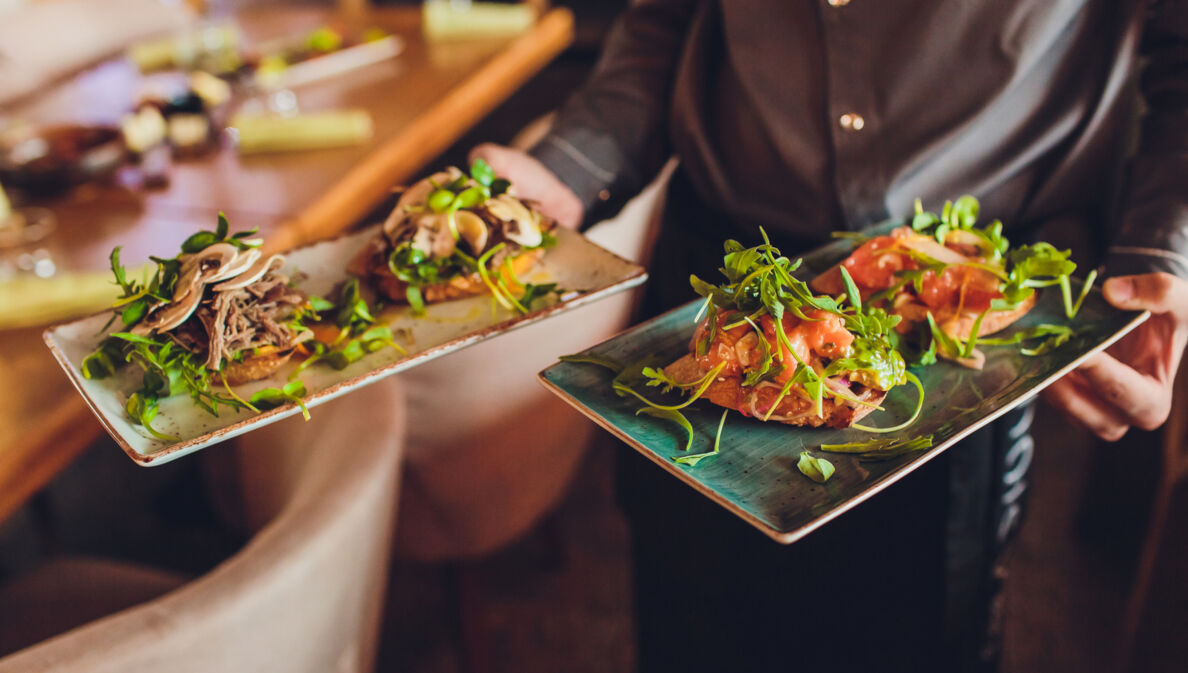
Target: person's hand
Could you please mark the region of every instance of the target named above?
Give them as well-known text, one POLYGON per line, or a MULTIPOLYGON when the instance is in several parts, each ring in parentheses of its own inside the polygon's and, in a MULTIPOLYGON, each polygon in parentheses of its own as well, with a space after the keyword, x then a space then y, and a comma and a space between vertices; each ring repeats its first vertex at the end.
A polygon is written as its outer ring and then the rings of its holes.
POLYGON ((1103 288, 1104 297, 1115 307, 1130 310, 1149 310, 1153 313, 1149 319, 1106 351, 1095 356, 1073 372, 1054 383, 1042 393, 1045 399, 1107 441, 1118 441, 1132 426, 1147 430, 1157 429, 1167 419, 1171 407, 1173 383, 1188 336, 1188 283, 1165 272, 1112 278, 1106 281, 1103 288))
POLYGON ((541 213, 555 220, 559 226, 570 229, 577 229, 584 216, 584 206, 571 189, 559 180, 555 174, 533 157, 520 150, 490 143, 477 145, 470 153, 470 162, 480 157, 489 164, 497 175, 511 181, 517 197, 536 202, 536 209, 541 213))

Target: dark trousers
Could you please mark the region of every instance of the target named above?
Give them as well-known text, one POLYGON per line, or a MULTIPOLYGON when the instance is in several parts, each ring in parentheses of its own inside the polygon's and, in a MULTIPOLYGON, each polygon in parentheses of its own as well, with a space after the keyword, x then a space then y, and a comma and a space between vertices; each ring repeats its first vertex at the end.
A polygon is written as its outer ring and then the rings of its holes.
MULTIPOLYGON (((991 615, 1000 586, 994 568, 1000 551, 1021 517, 1030 461, 1029 410, 1010 413, 868 501, 791 546, 779 545, 624 446, 619 467, 619 496, 631 525, 640 671, 714 671, 989 671, 998 667, 991 615)), ((723 239, 733 236, 750 246, 758 239, 745 230, 732 230, 699 205, 679 173, 672 187, 645 308, 650 315, 693 298, 687 282, 690 271, 715 281, 723 239)))

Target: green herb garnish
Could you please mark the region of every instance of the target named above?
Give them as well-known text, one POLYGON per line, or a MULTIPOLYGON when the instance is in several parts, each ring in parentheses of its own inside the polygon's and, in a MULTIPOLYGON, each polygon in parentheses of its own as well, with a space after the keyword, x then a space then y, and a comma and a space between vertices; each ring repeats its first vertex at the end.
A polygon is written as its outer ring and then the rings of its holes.
POLYGON ((694 431, 690 422, 683 414, 676 410, 664 409, 648 406, 638 409, 635 413, 637 416, 641 414, 672 421, 680 425, 687 432, 687 440, 683 451, 689 451, 692 445, 694 435, 694 431))
POLYGON ((192 235, 183 242, 181 249, 183 253, 197 253, 217 243, 228 243, 241 250, 258 247, 263 243, 259 239, 250 238, 259 231, 255 228, 229 235, 229 224, 225 215, 221 211, 218 215, 216 231, 200 231, 192 235))
POLYGON ((727 408, 721 415, 712 450, 707 452, 683 456, 679 456, 673 459, 676 463, 692 467, 696 466, 703 460, 720 454, 721 434, 729 410, 727 408))
POLYGON ((293 403, 300 407, 304 419, 308 421, 310 417, 309 412, 302 398, 308 393, 302 381, 294 380, 286 384, 281 388, 265 388, 252 395, 250 403, 261 409, 272 409, 287 403, 293 403))
POLYGON ((339 328, 338 336, 329 343, 318 341, 309 342, 307 346, 312 352, 293 374, 293 379, 314 363, 323 361, 336 370, 341 370, 358 361, 368 354, 389 346, 402 355, 407 355, 407 350, 395 342, 394 334, 389 326, 380 324, 376 316, 382 308, 381 304, 370 305, 362 294, 358 280, 353 278, 342 284, 336 303, 318 297, 318 305, 322 307, 322 312, 335 312, 334 324, 339 328))
MULTIPOLYGON (((190 351, 168 334, 134 334, 130 329, 139 323, 156 307, 170 303, 180 274, 182 255, 198 253, 215 244, 225 243, 242 250, 258 247, 262 242, 253 238, 255 229, 232 234, 226 215, 219 213, 214 231, 200 231, 187 238, 179 255, 171 258, 150 257, 157 267, 143 282, 130 278, 120 259, 120 247, 113 249, 109 259, 115 284, 121 288, 122 296, 113 304, 113 321, 119 319, 125 329, 110 334, 82 361, 82 374, 90 380, 111 377, 125 364, 134 363, 143 371, 140 388, 130 396, 125 406, 130 419, 143 427, 152 436, 169 441, 177 440, 153 428, 152 424, 158 413, 160 399, 178 394, 186 394, 203 410, 217 416, 221 408, 258 410, 256 405, 235 393, 222 375, 206 368, 206 355, 190 351), (212 382, 212 376, 216 376, 225 392, 219 392, 212 382)), ((309 308, 300 307, 284 323, 296 333, 303 331, 309 323, 317 319, 317 311, 328 308, 313 300, 309 308)), ((232 357, 231 361, 241 361, 245 353, 241 352, 232 357)))
MULTIPOLYGON (((778 344, 796 359, 796 367, 790 380, 767 413, 767 418, 795 384, 800 384, 811 397, 819 415, 823 415, 823 400, 826 396, 862 404, 856 397, 826 386, 823 379, 843 374, 853 375, 864 384, 885 390, 906 381, 906 364, 894 346, 896 338, 893 327, 901 320, 880 308, 864 307, 855 285, 843 268, 843 279, 847 286, 848 306, 830 297, 816 296, 806 284, 792 275, 802 263, 782 256, 761 229, 764 244, 747 249, 735 240, 726 241, 722 272, 728 281, 720 286, 706 282, 695 276, 689 278, 693 289, 707 300, 706 308, 714 318, 717 310, 739 311, 743 316, 737 324, 750 323, 761 343, 767 343, 766 337, 756 323, 764 315, 770 316, 778 344), (846 329, 855 336, 849 356, 831 361, 822 373, 800 360, 784 329, 783 315, 789 313, 804 321, 818 320, 807 315, 814 310, 840 315, 846 329)), ((784 363, 776 361, 777 350, 761 347, 760 361, 750 369, 743 385, 752 386, 779 375, 784 363)), ((704 354, 713 338, 708 334, 697 346, 698 354, 704 354)), ((707 331, 712 332, 718 328, 715 320, 707 331)))
MULTIPOLYGON (((393 248, 388 257, 388 266, 393 275, 407 285, 406 298, 415 316, 424 313, 425 304, 421 288, 464 274, 477 273, 498 304, 509 310, 528 313, 532 301, 559 290, 554 287, 526 285, 524 296, 516 297, 509 286, 520 284, 508 266, 501 270, 492 269, 490 265, 496 253, 506 247, 505 243, 498 243, 486 250, 475 251, 475 258, 457 249, 446 257, 436 258, 413 246, 411 241, 404 241, 393 248)), ((424 208, 433 213, 445 215, 447 224, 454 239, 460 238, 456 217, 456 212, 481 207, 490 199, 506 193, 511 185, 506 179, 496 177, 492 168, 481 158, 472 162, 469 175, 463 174, 445 184, 430 183, 436 188, 427 196, 424 208)), ((550 247, 556 243, 555 237, 542 231, 542 242, 533 249, 550 247)))
POLYGON ((835 469, 831 462, 823 458, 817 458, 812 456, 806 451, 802 451, 798 460, 797 467, 800 472, 813 481, 819 483, 825 483, 833 474, 835 469))
POLYGON ((934 435, 930 434, 908 439, 877 438, 865 441, 839 444, 826 444, 820 445, 819 449, 826 452, 852 454, 858 454, 860 459, 869 461, 893 458, 906 453, 932 447, 934 435))

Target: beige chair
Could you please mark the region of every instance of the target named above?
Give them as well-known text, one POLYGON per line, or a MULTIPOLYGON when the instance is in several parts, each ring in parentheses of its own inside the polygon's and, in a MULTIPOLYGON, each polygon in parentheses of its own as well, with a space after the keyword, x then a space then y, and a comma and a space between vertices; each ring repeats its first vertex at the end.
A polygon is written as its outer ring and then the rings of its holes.
POLYGON ((266 522, 242 551, 207 574, 163 596, 67 632, 0 660, 0 673, 31 673, 40 671, 101 673, 247 671, 270 671, 322 673, 372 670, 377 645, 401 465, 404 401, 399 381, 390 379, 314 409, 312 421, 305 423, 298 417, 244 436, 235 453, 215 447, 242 463, 243 485, 247 521, 266 522))
MULTIPOLYGON (((397 533, 397 553, 403 557, 424 561, 461 560, 489 553, 525 534, 557 505, 577 469, 596 426, 546 390, 537 382, 537 373, 562 355, 588 348, 627 327, 639 292, 621 294, 493 339, 401 374, 407 386, 410 422, 400 517, 397 533)), ((665 185, 675 166, 675 160, 615 218, 598 224, 585 233, 592 241, 630 260, 645 261, 654 236, 665 185)))

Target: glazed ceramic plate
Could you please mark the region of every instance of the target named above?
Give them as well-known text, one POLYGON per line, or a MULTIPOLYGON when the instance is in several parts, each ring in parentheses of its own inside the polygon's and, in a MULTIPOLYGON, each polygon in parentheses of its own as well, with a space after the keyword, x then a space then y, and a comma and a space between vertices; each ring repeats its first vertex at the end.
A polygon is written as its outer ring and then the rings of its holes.
MULTIPOLYGON (((1095 289, 1090 293, 1073 324, 1082 334, 1045 356, 1027 357, 1015 347, 983 347, 988 359, 980 372, 945 362, 915 370, 927 392, 921 418, 909 429, 880 436, 906 439, 933 434, 933 448, 878 462, 863 462, 851 455, 819 452, 819 445, 869 440, 874 436, 860 430, 811 429, 761 422, 732 412, 727 416, 721 437, 721 453, 688 468, 673 461, 683 454, 687 433, 674 422, 634 414, 643 404, 617 395, 611 390, 612 371, 596 365, 560 361, 539 375, 545 386, 658 465, 781 543, 792 543, 900 479, 969 434, 1027 400, 1093 354, 1105 348, 1145 320, 1149 314, 1113 310, 1095 289), (802 451, 831 460, 837 471, 824 485, 812 482, 798 471, 797 462, 802 451)), ((637 326, 587 351, 625 364, 656 356, 667 364, 686 353, 701 301, 697 300, 637 326)), ((683 410, 694 428, 693 454, 711 450, 723 409, 702 400, 683 410)), ((890 392, 883 407, 862 421, 867 425, 891 427, 910 417, 918 395, 913 385, 904 385, 890 392)), ((1039 323, 1065 323, 1061 296, 1056 289, 1043 291, 1036 307, 1004 335, 1039 323)), ((841 240, 806 256, 800 278, 809 279, 846 256, 854 245, 841 240)), ((655 399, 660 399, 654 388, 645 390, 655 399)))
MULTIPOLYGON (((569 291, 556 303, 524 315, 494 308, 490 295, 428 306, 424 316, 414 317, 406 307, 388 309, 379 317, 391 325, 397 342, 407 350, 407 356, 389 348, 372 353, 340 371, 317 365, 307 368, 300 376, 309 394, 303 400, 316 416, 317 405, 393 374, 502 333, 603 298, 645 282, 644 269, 601 248, 576 233, 563 230, 558 232, 559 243, 520 279, 537 284, 552 282, 569 291)), ((45 341, 82 396, 117 443, 139 465, 157 465, 301 412, 292 404, 258 414, 245 410, 220 410, 218 417, 208 414, 183 395, 162 400, 153 428, 178 440, 160 441, 129 421, 123 409, 128 396, 140 386, 140 369, 126 366, 112 379, 88 380, 82 377, 79 366, 105 335, 102 329, 111 314, 103 313, 46 330, 45 341)), ((335 285, 347 278, 344 266, 376 231, 376 227, 288 252, 286 273, 300 272, 304 277, 299 286, 312 295, 328 296, 335 285)), ((270 378, 236 387, 237 393, 246 399, 259 389, 282 386, 298 363, 292 361, 270 378)))

